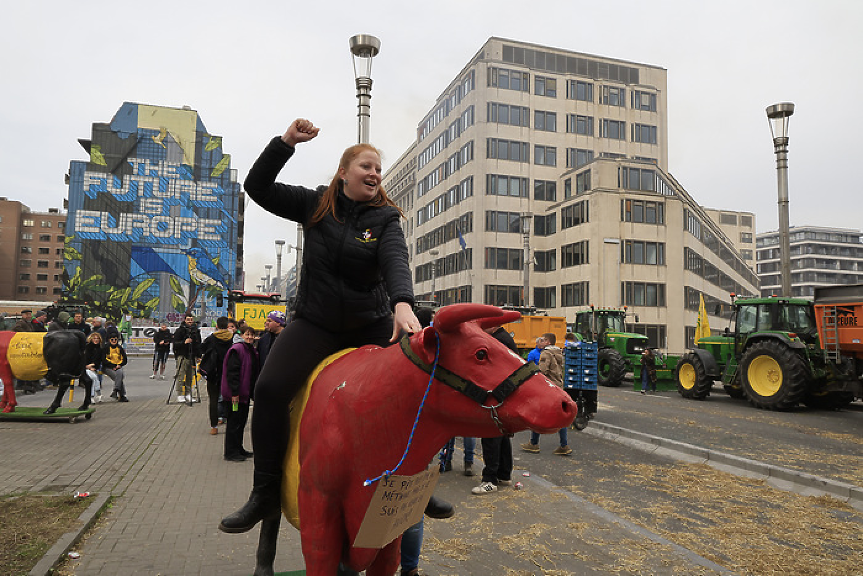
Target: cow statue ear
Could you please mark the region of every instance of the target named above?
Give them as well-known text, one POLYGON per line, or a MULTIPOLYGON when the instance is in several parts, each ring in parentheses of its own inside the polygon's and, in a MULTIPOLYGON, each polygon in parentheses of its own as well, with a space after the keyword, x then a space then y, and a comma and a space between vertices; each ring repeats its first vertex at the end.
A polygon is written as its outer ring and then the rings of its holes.
POLYGON ((439 336, 437 330, 433 327, 425 327, 419 334, 419 349, 417 352, 426 364, 433 364, 437 353, 439 336))

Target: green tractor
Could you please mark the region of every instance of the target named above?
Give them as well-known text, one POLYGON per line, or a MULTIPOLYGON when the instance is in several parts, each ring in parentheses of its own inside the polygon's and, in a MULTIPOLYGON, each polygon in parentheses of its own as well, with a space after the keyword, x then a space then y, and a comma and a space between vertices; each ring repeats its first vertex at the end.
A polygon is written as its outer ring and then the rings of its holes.
POLYGON ((834 364, 827 361, 821 346, 812 302, 805 299, 771 297, 739 299, 733 302, 733 331, 726 327, 724 335, 700 338, 696 348, 683 355, 676 365, 678 392, 685 398, 704 399, 709 395, 714 381, 721 380, 726 391, 732 398, 747 398, 754 407, 773 410, 788 410, 802 402, 810 406, 834 408, 846 405, 855 399, 853 393, 843 392, 842 377, 834 364))
POLYGON ((596 308, 592 305, 589 310, 576 312, 576 320, 573 330, 579 340, 598 343, 598 383, 603 386, 618 387, 623 383, 626 373, 633 371, 633 367, 639 364, 642 352, 648 345, 648 338, 641 334, 625 332, 626 308, 596 308))

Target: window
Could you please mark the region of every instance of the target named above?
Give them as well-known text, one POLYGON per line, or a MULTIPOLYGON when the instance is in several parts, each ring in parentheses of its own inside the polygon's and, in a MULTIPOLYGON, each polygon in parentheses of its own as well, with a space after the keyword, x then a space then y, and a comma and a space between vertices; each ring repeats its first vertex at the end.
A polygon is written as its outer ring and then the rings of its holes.
POLYGON ((53 281, 55 282, 59 282, 60 280, 60 275, 58 274, 54 274, 53 277, 53 281))
POLYGON ((538 272, 549 272, 557 269, 556 262, 556 249, 545 251, 534 251, 534 270, 538 272))
POLYGON ((514 212, 490 211, 486 211, 486 231, 495 232, 521 233, 521 214, 514 212))
POLYGON ((56 248, 55 251, 55 255, 60 256, 64 255, 63 254, 64 249, 62 248, 56 248))
POLYGON ((593 91, 593 84, 588 82, 569 80, 567 83, 567 98, 575 100, 590 102, 594 102, 593 91))
POLYGON ((632 126, 632 133, 631 137, 633 142, 652 144, 657 144, 657 130, 656 126, 634 123, 632 126))
POLYGON ((628 282, 623 282, 621 285, 621 295, 624 305, 633 306, 663 307, 666 305, 665 290, 665 285, 660 283, 628 282))
POLYGON ((575 178, 576 186, 576 195, 581 194, 591 189, 591 170, 585 170, 584 172, 577 174, 575 178))
POLYGON ((19 260, 19 268, 31 267, 33 261, 29 260, 19 260))
POLYGON ((31 219, 25 219, 24 221, 23 219, 22 226, 25 227, 33 227, 34 225, 34 221, 31 219))
POLYGON ((38 254, 43 255, 47 255, 50 253, 50 249, 46 247, 39 247, 38 250, 38 254))
POLYGON ((600 103, 613 106, 625 107, 625 88, 609 86, 603 85, 601 90, 600 103))
POLYGON ((42 242, 50 242, 51 238, 50 234, 40 234, 39 237, 39 241, 42 242))
POLYGON ((562 285, 561 287, 562 295, 562 300, 561 305, 565 307, 568 306, 583 306, 589 304, 589 283, 585 281, 586 282, 580 282, 562 285))
POLYGON ((752 233, 745 232, 741 232, 740 235, 740 242, 743 243, 752 243, 753 241, 753 237, 752 233))
POLYGON ((534 128, 537 130, 555 132, 556 130, 556 113, 545 111, 535 110, 534 123, 534 128))
POLYGON ((23 240, 33 240, 33 234, 31 233, 22 233, 21 238, 23 240))
POLYGON ((528 198, 529 183, 529 179, 514 176, 510 176, 490 174, 487 177, 487 185, 486 194, 491 195, 520 197, 528 198))
POLYGON ((55 261, 54 263, 54 267, 55 269, 59 269, 62 268, 63 264, 63 261, 55 261))
POLYGON ((648 242, 631 240, 627 240, 621 243, 621 261, 628 264, 665 265, 665 247, 664 243, 658 242, 648 242))
POLYGON ((522 295, 523 288, 519 286, 486 285, 484 288, 485 294, 484 298, 486 304, 497 306, 516 305, 523 302, 522 295))
POLYGON ((54 287, 52 293, 55 295, 62 295, 63 291, 64 290, 60 287, 54 287))
POLYGON ((59 221, 57 224, 57 228, 62 231, 66 228, 65 227, 66 222, 64 221, 59 221))
POLYGON ((626 199, 621 201, 621 220, 625 222, 643 223, 664 225, 664 202, 658 202, 626 199))
POLYGON ((46 260, 38 260, 37 263, 37 267, 42 268, 48 268, 49 266, 49 262, 46 260))
POLYGON ((578 168, 587 164, 588 163, 593 161, 594 155, 592 150, 572 148, 567 148, 566 155, 566 168, 578 168))
POLYGON ((534 297, 533 304, 538 308, 556 308, 556 287, 534 287, 534 297))
POLYGON ((18 286, 18 290, 17 290, 19 294, 25 294, 29 293, 29 287, 27 286, 18 286))
POLYGON ((565 229, 585 223, 589 221, 588 206, 588 200, 584 200, 565 207, 561 209, 561 230, 565 229))
POLYGON ((534 180, 534 200, 551 201, 556 201, 556 181, 534 180))
POLYGON ((753 258, 753 251, 748 249, 743 249, 739 252, 741 253, 741 257, 745 260, 752 260, 753 258))
POLYGON ((656 94, 637 90, 633 90, 631 93, 631 108, 637 110, 649 111, 654 112, 657 110, 656 98, 656 94))
POLYGON ((619 168, 619 187, 631 190, 656 191, 656 175, 653 170, 625 167, 619 168))
POLYGON ((592 116, 588 116, 572 114, 567 114, 567 132, 570 133, 592 136, 594 135, 594 119, 592 116))
POLYGON ((565 268, 579 265, 588 264, 588 241, 583 241, 561 246, 561 268, 565 268))
POLYGON ((490 67, 488 70, 488 86, 492 86, 503 89, 507 89, 519 91, 529 92, 529 74, 524 72, 499 68, 490 67))
POLYGON ((24 254, 32 254, 32 247, 28 246, 22 246, 21 249, 21 253, 24 254))
POLYGON ((529 144, 524 142, 513 141, 491 138, 487 139, 487 158, 494 158, 502 160, 510 160, 524 163, 529 162, 529 144))
POLYGON ((62 243, 65 242, 65 235, 58 235, 56 236, 56 240, 58 243, 62 243))
POLYGON ((525 127, 529 127, 529 108, 521 106, 511 105, 492 102, 488 102, 487 107, 487 112, 488 122, 502 124, 525 127))
POLYGON ((41 221, 41 227, 44 228, 51 228, 52 226, 52 222, 50 221, 41 221))
POLYGON ((602 119, 601 130, 601 137, 605 138, 621 140, 625 140, 625 122, 621 121, 606 119, 602 119))
POLYGON ((524 258, 522 249, 515 249, 491 247, 485 248, 485 269, 518 270, 522 270, 524 258))
POLYGON ((29 273, 21 273, 23 274, 19 274, 19 280, 22 281, 29 281, 31 276, 29 273))
POLYGON ((556 166, 556 148, 538 145, 535 145, 534 150, 534 163, 537 165, 556 166))
POLYGON ((556 79, 540 76, 535 76, 535 85, 534 94, 541 96, 545 96, 555 98, 556 96, 556 79))
POLYGON ((47 294, 47 287, 41 286, 35 288, 35 293, 38 294, 42 295, 47 294))
POLYGON ((545 216, 534 216, 534 236, 548 236, 556 233, 556 213, 552 213, 545 216))

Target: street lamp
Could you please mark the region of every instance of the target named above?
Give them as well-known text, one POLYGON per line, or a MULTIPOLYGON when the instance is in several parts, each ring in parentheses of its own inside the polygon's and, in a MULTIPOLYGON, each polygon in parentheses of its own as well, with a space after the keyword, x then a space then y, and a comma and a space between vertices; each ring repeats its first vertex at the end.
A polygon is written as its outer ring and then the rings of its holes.
POLYGON ((436 258, 439 254, 439 251, 436 249, 430 249, 429 253, 432 258, 431 264, 432 266, 431 270, 432 274, 431 279, 431 300, 436 301, 435 293, 436 271, 436 258))
POLYGON ((526 309, 529 305, 529 266, 531 262, 529 240, 531 220, 531 213, 523 213, 521 216, 521 229, 523 236, 524 262, 524 269, 523 305, 526 309))
POLYGON ((371 75, 372 61, 373 57, 377 55, 380 49, 380 40, 374 36, 361 34, 353 36, 349 40, 350 50, 352 54, 358 102, 358 143, 369 143, 370 107, 370 103, 372 83, 371 75))
POLYGON ((276 254, 277 258, 276 279, 276 286, 278 291, 281 299, 283 297, 282 282, 282 255, 285 244, 284 240, 277 239, 275 242, 276 254))
POLYGON ((791 279, 789 224, 788 164, 788 132, 790 117, 794 111, 794 103, 785 102, 769 106, 766 111, 770 124, 776 158, 778 185, 778 198, 781 274, 781 284, 782 294, 787 297, 792 297, 791 279))

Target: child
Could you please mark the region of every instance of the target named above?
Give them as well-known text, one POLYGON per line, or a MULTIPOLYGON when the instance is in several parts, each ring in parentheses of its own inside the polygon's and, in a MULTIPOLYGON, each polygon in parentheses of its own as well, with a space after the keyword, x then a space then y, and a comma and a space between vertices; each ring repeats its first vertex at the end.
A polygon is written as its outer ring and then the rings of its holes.
POLYGON ((233 345, 226 353, 222 371, 221 390, 222 397, 226 400, 230 397, 231 405, 227 412, 227 423, 225 437, 224 457, 226 461, 241 462, 252 456, 252 452, 245 450, 242 445, 244 430, 247 423, 252 386, 256 379, 260 370, 259 355, 254 345, 256 333, 254 328, 247 326, 242 332, 243 342, 233 345))
POLYGON ((84 352, 85 365, 87 373, 92 381, 92 398, 94 403, 102 403, 101 388, 101 377, 99 374, 102 365, 103 349, 102 335, 98 332, 92 332, 87 339, 87 343, 84 352))

